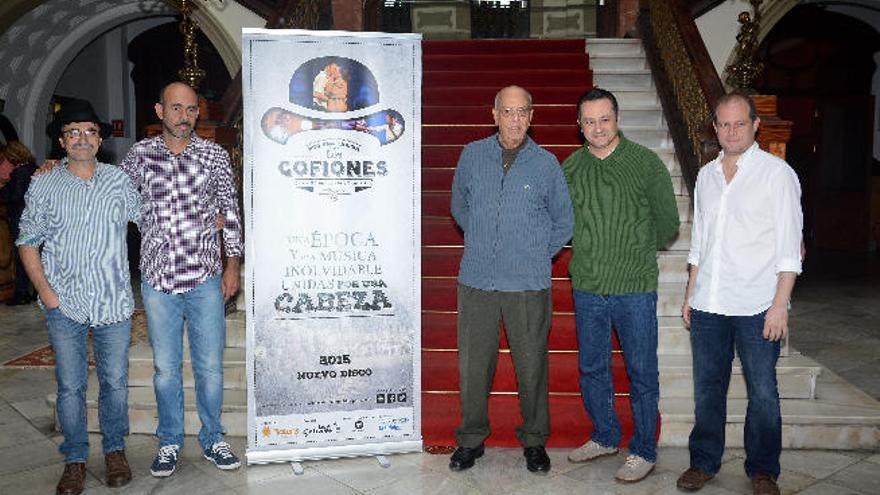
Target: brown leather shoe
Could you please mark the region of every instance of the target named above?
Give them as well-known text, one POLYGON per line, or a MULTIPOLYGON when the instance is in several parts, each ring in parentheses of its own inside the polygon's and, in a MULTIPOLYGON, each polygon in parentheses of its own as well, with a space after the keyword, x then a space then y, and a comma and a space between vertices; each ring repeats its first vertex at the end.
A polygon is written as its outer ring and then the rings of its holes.
POLYGON ((85 463, 67 463, 63 473, 56 488, 57 495, 77 495, 83 492, 86 473, 85 463))
POLYGON ((700 490, 705 484, 715 476, 695 468, 691 467, 677 479, 677 489, 688 492, 692 492, 700 490))
POLYGON ((106 485, 110 487, 120 487, 129 483, 132 478, 131 470, 127 461, 124 450, 118 450, 105 455, 106 475, 106 485))
POLYGON ((752 479, 753 495, 780 495, 780 491, 775 480, 772 476, 765 474, 758 474, 752 479))

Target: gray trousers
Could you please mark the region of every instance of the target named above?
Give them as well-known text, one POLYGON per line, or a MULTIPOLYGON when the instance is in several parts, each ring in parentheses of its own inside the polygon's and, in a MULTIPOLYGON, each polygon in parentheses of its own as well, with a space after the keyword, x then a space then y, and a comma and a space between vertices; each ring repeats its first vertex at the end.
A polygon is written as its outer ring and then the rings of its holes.
POLYGON ((460 390, 462 425, 455 430, 458 446, 477 448, 490 434, 488 401, 495 373, 499 348, 500 323, 503 318, 517 380, 520 410, 524 422, 516 429, 516 435, 522 447, 543 446, 550 432, 548 384, 548 356, 547 343, 552 313, 551 289, 532 291, 510 292, 485 291, 458 284, 458 335, 460 390))

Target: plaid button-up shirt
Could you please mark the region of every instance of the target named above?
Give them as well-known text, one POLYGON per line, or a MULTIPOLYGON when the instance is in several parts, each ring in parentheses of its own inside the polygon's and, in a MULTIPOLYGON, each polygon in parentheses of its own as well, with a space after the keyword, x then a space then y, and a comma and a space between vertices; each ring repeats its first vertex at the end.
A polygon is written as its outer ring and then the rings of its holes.
POLYGON ((222 213, 226 221, 222 231, 227 257, 242 257, 241 223, 228 153, 217 144, 194 136, 184 150, 176 156, 166 146, 163 135, 136 142, 121 165, 142 197, 141 247, 140 264, 143 280, 158 291, 174 294, 184 293, 196 287, 210 277, 221 273, 220 244, 215 222, 218 213, 222 213))

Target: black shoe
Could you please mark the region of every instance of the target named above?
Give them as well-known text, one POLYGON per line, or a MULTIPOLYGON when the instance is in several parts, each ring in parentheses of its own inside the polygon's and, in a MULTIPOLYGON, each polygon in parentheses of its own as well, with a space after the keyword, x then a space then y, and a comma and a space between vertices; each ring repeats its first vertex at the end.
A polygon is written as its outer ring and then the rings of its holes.
POLYGON ((540 473, 546 473, 550 470, 551 464, 550 459, 543 446, 525 447, 524 450, 524 455, 526 460, 527 469, 531 472, 540 473))
POLYGON ((473 467, 476 459, 482 457, 484 453, 484 447, 482 444, 477 447, 473 448, 459 446, 451 456, 449 466, 450 470, 455 471, 462 471, 473 467))

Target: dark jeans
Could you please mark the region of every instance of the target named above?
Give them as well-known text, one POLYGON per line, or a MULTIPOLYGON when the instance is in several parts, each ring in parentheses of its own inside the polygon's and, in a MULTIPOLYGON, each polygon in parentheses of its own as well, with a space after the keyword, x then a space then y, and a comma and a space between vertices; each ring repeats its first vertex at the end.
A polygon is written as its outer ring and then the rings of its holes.
POLYGON ((691 339, 692 343, 695 403, 695 424, 689 439, 690 460, 691 466, 709 474, 718 473, 725 444, 725 430, 727 411, 727 395, 735 347, 741 361, 748 392, 748 404, 745 423, 744 440, 746 454, 745 471, 750 478, 762 473, 778 477, 780 470, 779 459, 781 451, 781 418, 776 376, 776 365, 780 351, 780 342, 767 341, 763 336, 764 319, 766 312, 750 316, 727 316, 693 310, 691 316, 691 339))
POLYGON ((481 444, 490 433, 488 402, 497 363, 501 320, 503 320, 517 379, 520 410, 523 422, 515 433, 522 447, 543 446, 550 432, 549 407, 549 380, 547 342, 552 311, 550 290, 511 292, 486 291, 458 285, 458 337, 462 425, 455 430, 458 446, 475 447, 481 444))
POLYGON ((657 340, 656 292, 609 295, 600 295, 574 289, 574 296, 579 356, 580 384, 585 407, 595 428, 590 438, 603 447, 617 447, 621 439, 621 427, 614 409, 614 392, 611 366, 612 346, 612 326, 617 330, 630 382, 630 394, 634 426, 634 433, 629 443, 630 452, 652 462, 656 462, 656 443, 659 391, 657 340))

